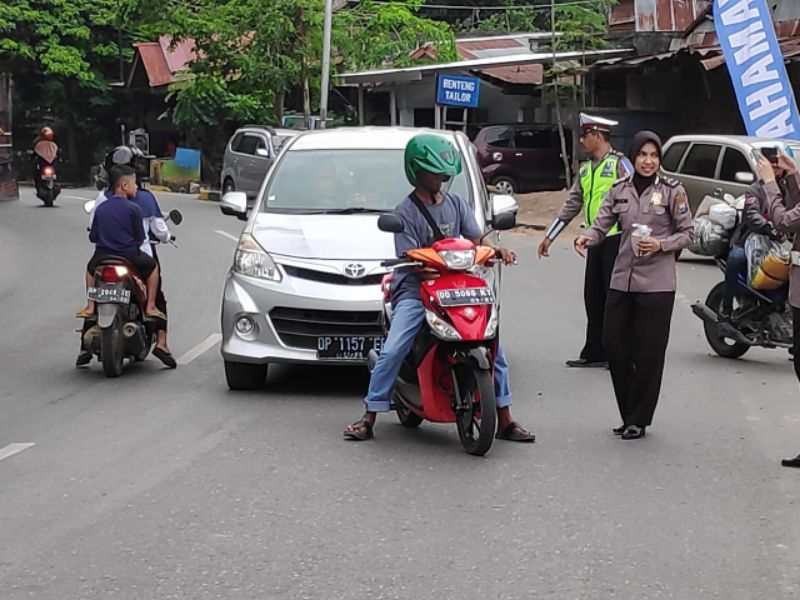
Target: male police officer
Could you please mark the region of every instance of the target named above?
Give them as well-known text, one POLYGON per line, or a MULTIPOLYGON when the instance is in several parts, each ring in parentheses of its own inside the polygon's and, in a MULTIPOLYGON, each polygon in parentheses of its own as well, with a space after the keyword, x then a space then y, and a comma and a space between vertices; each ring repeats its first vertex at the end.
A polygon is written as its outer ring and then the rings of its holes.
MULTIPOLYGON (((580 117, 581 136, 579 142, 590 158, 582 164, 565 203, 538 248, 539 258, 549 256, 549 246, 583 208, 584 216, 584 229, 590 229, 606 194, 617 179, 629 176, 633 173, 633 167, 624 154, 613 149, 609 141, 611 129, 619 123, 611 120, 587 115, 582 113, 580 117)), ((589 249, 586 261, 584 287, 584 300, 587 317, 586 341, 578 359, 566 361, 568 367, 607 367, 607 358, 602 342, 605 302, 615 261, 619 250, 619 231, 615 226, 602 244, 589 249)))

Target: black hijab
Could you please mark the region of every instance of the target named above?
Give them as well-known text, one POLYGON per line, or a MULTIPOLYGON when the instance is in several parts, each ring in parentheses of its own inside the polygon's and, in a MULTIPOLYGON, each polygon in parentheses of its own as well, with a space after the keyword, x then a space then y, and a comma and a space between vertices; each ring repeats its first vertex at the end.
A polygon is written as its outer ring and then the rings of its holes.
POLYGON ((629 158, 634 167, 634 171, 633 182, 638 195, 641 195, 649 186, 653 184, 657 174, 647 177, 642 176, 635 169, 636 157, 644 145, 651 142, 656 146, 660 157, 662 153, 662 142, 659 136, 652 131, 644 130, 636 134, 632 140, 629 150, 629 158))

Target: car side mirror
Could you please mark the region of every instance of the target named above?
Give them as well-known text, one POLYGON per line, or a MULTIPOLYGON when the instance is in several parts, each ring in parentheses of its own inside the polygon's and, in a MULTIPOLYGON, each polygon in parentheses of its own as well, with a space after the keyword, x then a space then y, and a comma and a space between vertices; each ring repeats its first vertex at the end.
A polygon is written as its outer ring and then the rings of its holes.
POLYGON ((220 208, 222 213, 229 216, 235 216, 241 220, 247 220, 247 195, 243 192, 232 191, 224 195, 221 201, 220 208))
POLYGON ((492 228, 497 231, 502 231, 509 230, 515 227, 516 223, 516 213, 510 212, 506 212, 495 216, 492 224, 492 228))
POLYGON ((517 200, 513 196, 503 195, 494 195, 491 200, 492 206, 492 212, 493 220, 503 214, 508 213, 516 215, 519 207, 517 200))
POLYGON ((169 220, 176 226, 181 224, 183 220, 182 213, 176 209, 172 209, 168 214, 169 220))
POLYGON ((755 182, 755 177, 753 173, 749 172, 737 172, 735 175, 736 182, 744 184, 751 184, 755 182))
POLYGON ((269 158, 270 155, 268 150, 264 148, 257 148, 256 151, 256 155, 263 158, 269 158))
POLYGON ((88 201, 84 203, 83 208, 84 212, 88 214, 90 214, 94 209, 96 205, 96 200, 88 200, 88 201))
POLYGON ((404 229, 404 224, 401 218, 393 214, 386 214, 380 216, 378 220, 378 228, 382 231, 390 233, 401 233, 404 229))

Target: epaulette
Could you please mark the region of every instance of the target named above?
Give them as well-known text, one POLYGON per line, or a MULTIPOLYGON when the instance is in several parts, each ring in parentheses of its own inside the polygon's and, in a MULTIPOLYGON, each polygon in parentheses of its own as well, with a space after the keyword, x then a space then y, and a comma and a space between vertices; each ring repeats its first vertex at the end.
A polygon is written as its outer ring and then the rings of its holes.
POLYGON ((631 181, 632 179, 632 175, 628 176, 617 179, 612 185, 612 187, 616 187, 617 186, 631 181))
POLYGON ((677 186, 682 185, 680 181, 676 179, 668 177, 661 177, 660 179, 662 183, 668 187, 672 188, 676 188, 677 186))
POLYGON ((610 154, 619 158, 626 158, 626 155, 622 152, 612 148, 610 152, 610 154))

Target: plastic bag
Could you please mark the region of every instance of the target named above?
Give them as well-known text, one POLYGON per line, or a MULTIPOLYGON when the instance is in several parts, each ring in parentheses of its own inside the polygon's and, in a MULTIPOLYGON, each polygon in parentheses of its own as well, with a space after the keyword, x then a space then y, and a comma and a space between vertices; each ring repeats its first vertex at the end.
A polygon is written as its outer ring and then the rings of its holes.
POLYGON ((725 202, 712 205, 709 210, 708 218, 715 223, 721 226, 726 230, 731 230, 735 228, 737 221, 737 210, 732 206, 726 202, 725 202))
POLYGON ((694 236, 692 245, 689 250, 696 254, 704 256, 724 256, 728 252, 730 240, 730 232, 717 223, 713 221, 707 216, 699 216, 694 221, 694 236))
POLYGON ((631 234, 631 242, 633 247, 634 255, 638 257, 642 256, 642 252, 638 246, 639 241, 643 239, 649 238, 652 233, 652 228, 649 226, 635 223, 633 226, 633 230, 631 234))
POLYGON ((757 289, 778 289, 788 281, 791 261, 790 251, 781 243, 770 240, 767 236, 760 234, 750 234, 745 243, 745 250, 748 261, 748 279, 753 287, 757 289))

